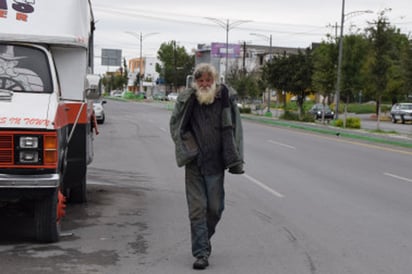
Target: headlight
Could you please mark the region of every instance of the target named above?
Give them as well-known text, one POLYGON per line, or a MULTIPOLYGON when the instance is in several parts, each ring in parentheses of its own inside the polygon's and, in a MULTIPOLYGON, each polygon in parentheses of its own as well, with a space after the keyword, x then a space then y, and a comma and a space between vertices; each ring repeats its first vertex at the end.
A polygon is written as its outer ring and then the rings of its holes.
POLYGON ((42 155, 43 145, 43 139, 41 135, 15 135, 15 145, 16 143, 15 152, 15 160, 16 164, 26 164, 37 165, 42 163, 43 153, 42 155))
POLYGON ((19 144, 20 148, 38 148, 39 143, 38 136, 22 136, 21 135, 19 144))
POLYGON ((20 151, 19 156, 19 162, 22 163, 27 164, 31 164, 38 163, 39 161, 39 156, 38 151, 20 151))
MULTIPOLYGON (((59 160, 59 151, 58 132, 45 131, 44 132, 28 133, 21 132, 14 135, 13 140, 14 147, 13 152, 14 165, 24 166, 28 168, 36 168, 41 165, 43 168, 54 169, 58 166, 59 160)), ((0 148, 0 155, 1 153, 1 146, 0 148)))

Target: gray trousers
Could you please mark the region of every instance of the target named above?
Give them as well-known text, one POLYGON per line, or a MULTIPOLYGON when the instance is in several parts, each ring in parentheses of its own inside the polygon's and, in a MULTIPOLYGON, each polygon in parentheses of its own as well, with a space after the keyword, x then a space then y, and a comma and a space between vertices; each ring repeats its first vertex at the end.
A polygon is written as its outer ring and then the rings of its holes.
POLYGON ((224 171, 218 174, 206 176, 201 174, 196 164, 190 164, 185 166, 185 178, 186 194, 188 206, 191 229, 192 255, 197 258, 210 255, 210 240, 214 233, 217 224, 221 218, 224 207, 224 198, 225 194, 224 189, 224 171))

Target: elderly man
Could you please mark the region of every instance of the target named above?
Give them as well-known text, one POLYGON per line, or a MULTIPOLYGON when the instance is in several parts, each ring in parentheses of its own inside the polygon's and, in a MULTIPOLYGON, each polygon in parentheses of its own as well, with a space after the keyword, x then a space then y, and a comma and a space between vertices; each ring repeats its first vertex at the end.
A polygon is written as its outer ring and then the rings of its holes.
POLYGON ((218 76, 214 67, 210 64, 202 63, 195 68, 194 75, 194 82, 192 87, 179 94, 170 121, 170 132, 175 145, 176 162, 179 167, 185 166, 185 184, 191 230, 192 254, 196 259, 193 265, 193 269, 205 269, 209 264, 208 259, 211 253, 211 238, 215 232, 216 225, 221 218, 224 207, 224 177, 226 168, 231 174, 243 174, 243 137, 241 121, 239 111, 234 100, 236 93, 233 89, 217 83, 218 76))

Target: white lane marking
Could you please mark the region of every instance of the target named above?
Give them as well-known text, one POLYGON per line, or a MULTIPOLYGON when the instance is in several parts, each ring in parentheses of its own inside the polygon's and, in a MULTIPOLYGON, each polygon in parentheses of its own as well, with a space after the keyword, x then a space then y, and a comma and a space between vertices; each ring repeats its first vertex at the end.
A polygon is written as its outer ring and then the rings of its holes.
POLYGON ((167 131, 165 128, 161 127, 159 129, 164 132, 168 132, 167 131))
POLYGON ((404 177, 403 177, 393 174, 385 172, 384 175, 395 178, 401 180, 411 183, 412 183, 412 179, 404 177))
POLYGON ((272 143, 273 144, 281 146, 292 149, 296 149, 296 147, 282 143, 274 141, 275 140, 269 140, 268 142, 272 143))
POLYGON ((269 187, 263 183, 252 177, 246 174, 243 174, 243 176, 247 178, 249 180, 254 183, 258 186, 267 191, 275 196, 279 198, 283 198, 285 196, 280 193, 269 187))

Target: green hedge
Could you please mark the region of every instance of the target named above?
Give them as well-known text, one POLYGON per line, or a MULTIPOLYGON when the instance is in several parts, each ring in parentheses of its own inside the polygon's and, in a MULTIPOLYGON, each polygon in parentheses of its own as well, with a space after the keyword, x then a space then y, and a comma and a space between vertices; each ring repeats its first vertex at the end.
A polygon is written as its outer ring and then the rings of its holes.
MULTIPOLYGON (((361 128, 361 122, 360 118, 356 117, 348 117, 346 120, 346 128, 359 129, 361 128)), ((334 121, 334 125, 337 127, 343 127, 344 125, 344 123, 342 119, 339 119, 334 121)))
POLYGON ((241 113, 250 114, 251 112, 251 108, 249 107, 239 107, 240 114, 241 113))

